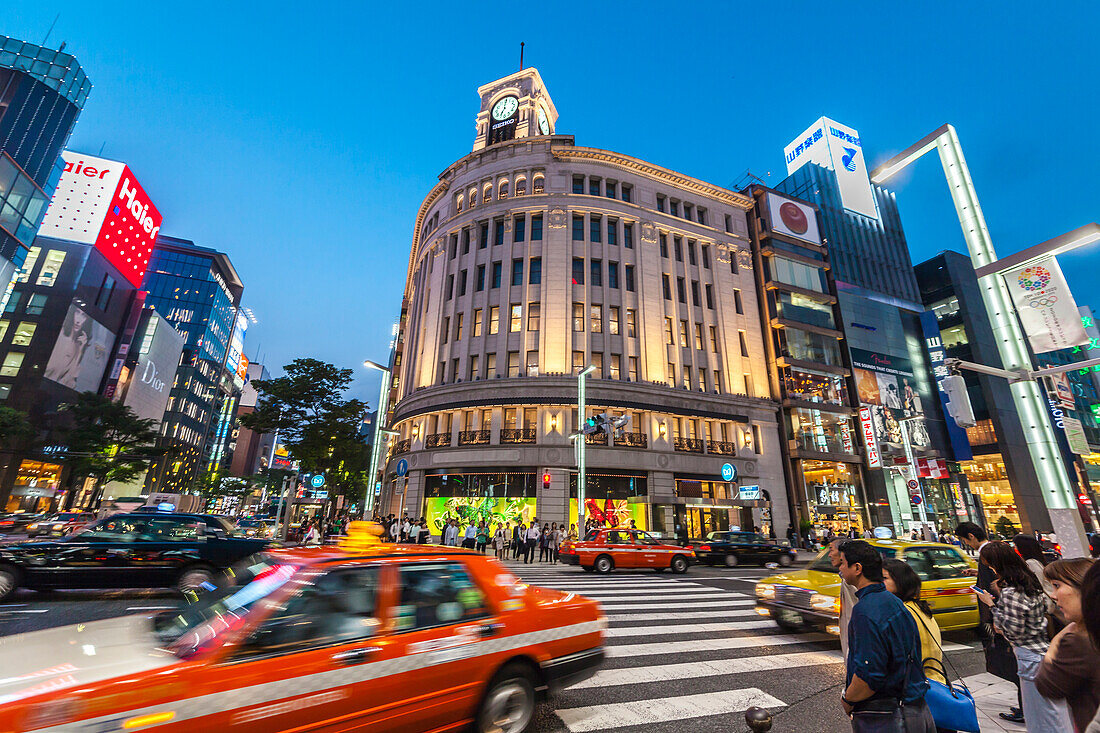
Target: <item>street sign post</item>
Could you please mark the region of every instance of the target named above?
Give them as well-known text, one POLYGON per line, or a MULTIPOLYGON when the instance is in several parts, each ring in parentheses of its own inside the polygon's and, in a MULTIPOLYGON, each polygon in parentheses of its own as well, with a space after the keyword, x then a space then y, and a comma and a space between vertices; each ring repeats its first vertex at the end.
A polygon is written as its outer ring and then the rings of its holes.
POLYGON ((732 464, 728 463, 724 463, 721 468, 721 474, 723 481, 727 481, 727 482, 735 480, 737 475, 736 467, 732 464))
POLYGON ((407 474, 408 470, 408 461, 403 458, 397 462, 396 467, 396 475, 399 477, 403 477, 407 474))
POLYGON ((314 474, 310 479, 310 484, 312 488, 320 488, 324 486, 326 481, 324 476, 321 474, 314 474))

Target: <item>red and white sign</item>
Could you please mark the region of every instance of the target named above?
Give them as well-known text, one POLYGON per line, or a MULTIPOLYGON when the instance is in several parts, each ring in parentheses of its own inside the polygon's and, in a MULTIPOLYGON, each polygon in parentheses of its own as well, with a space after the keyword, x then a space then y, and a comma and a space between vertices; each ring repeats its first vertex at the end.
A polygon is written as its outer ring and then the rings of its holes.
POLYGON ((37 235, 94 245, 135 288, 141 285, 155 240, 161 226, 162 217, 126 164, 65 150, 62 154, 65 168, 37 235))
POLYGON ((949 473, 946 460, 940 459, 929 459, 917 458, 916 463, 918 475, 924 478, 941 479, 949 478, 949 473))
POLYGON ((871 412, 869 407, 861 407, 859 413, 861 427, 866 448, 869 467, 873 468, 882 467, 881 457, 878 449, 874 426, 872 422, 871 412))
POLYGON ((769 218, 771 230, 806 242, 819 245, 821 241, 817 223, 816 213, 812 206, 783 197, 769 192, 767 197, 769 218))

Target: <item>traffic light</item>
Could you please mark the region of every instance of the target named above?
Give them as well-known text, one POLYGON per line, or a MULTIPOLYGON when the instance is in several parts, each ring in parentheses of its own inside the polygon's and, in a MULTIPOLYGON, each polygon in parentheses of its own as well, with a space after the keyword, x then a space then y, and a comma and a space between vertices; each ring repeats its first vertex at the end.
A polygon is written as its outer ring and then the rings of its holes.
POLYGON ((976 421, 963 376, 955 374, 947 376, 941 380, 940 385, 947 396, 947 412, 959 427, 968 428, 976 425, 976 421))
POLYGON ((599 434, 602 430, 602 425, 601 416, 597 415, 597 416, 588 417, 585 421, 582 432, 586 435, 599 434))
POLYGON ((544 490, 549 490, 551 482, 551 475, 548 471, 543 473, 543 486, 544 490))
POLYGON ((607 424, 607 432, 613 433, 615 438, 618 439, 622 437, 626 427, 630 424, 630 414, 626 413, 615 418, 609 418, 607 424))

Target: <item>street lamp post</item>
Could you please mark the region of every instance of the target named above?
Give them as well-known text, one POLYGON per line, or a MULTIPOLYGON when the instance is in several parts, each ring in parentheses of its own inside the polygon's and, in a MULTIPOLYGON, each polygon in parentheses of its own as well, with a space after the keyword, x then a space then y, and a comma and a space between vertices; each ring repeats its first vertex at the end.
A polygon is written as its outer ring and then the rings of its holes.
MULTIPOLYGON (((967 165, 955 130, 951 124, 945 124, 876 169, 870 176, 875 184, 882 183, 933 149, 938 152, 973 265, 979 276, 979 284, 1003 366, 1008 371, 1030 370, 1032 366, 1025 339, 1007 288, 1001 276, 987 269, 997 258, 967 165)), ((1060 451, 1037 385, 1034 381, 1022 381, 1009 384, 1014 406, 1028 435, 1028 450, 1056 533, 1068 557, 1088 557, 1083 524, 1075 505, 1076 495, 1062 466, 1060 451)))
POLYGON ((586 420, 585 384, 587 375, 595 371, 595 365, 589 365, 578 374, 578 420, 580 429, 576 436, 578 473, 577 486, 578 511, 577 520, 578 539, 584 540, 585 532, 585 495, 586 473, 585 457, 586 449, 586 437, 583 430, 583 426, 586 420))
POLYGON ((362 517, 366 520, 374 506, 376 490, 380 491, 381 485, 377 477, 384 431, 383 426, 388 405, 388 401, 391 372, 389 368, 369 360, 363 360, 364 367, 376 369, 382 373, 378 406, 375 422, 368 476, 369 483, 365 497, 362 517))

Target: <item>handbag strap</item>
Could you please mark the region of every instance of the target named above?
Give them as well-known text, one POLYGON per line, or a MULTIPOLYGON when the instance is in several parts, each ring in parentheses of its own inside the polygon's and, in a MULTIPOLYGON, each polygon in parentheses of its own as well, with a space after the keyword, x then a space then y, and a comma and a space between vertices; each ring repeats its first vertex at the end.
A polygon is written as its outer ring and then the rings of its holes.
POLYGON ((929 636, 936 645, 940 652, 941 656, 940 660, 930 657, 922 661, 922 667, 930 660, 934 662, 939 661, 941 670, 949 687, 951 683, 947 678, 947 670, 945 664, 950 664, 952 673, 955 675, 958 684, 969 691, 967 685, 962 681, 962 677, 954 666, 950 661, 943 649, 941 644, 937 640, 927 624, 923 618, 923 612, 914 615, 920 622, 928 632, 929 636))

